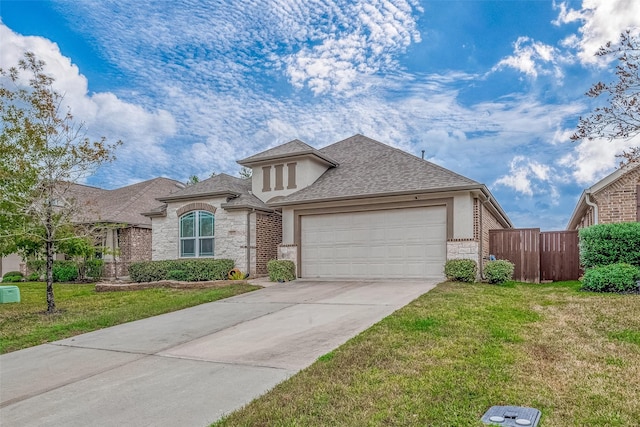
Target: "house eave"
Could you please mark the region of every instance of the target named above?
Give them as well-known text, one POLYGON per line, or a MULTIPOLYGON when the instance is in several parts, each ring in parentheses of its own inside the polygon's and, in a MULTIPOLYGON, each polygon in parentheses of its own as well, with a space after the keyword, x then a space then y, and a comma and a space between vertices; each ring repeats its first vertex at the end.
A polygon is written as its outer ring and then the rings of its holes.
POLYGON ((240 196, 240 193, 227 191, 221 192, 213 192, 194 194, 178 196, 170 196, 156 199, 159 201, 165 203, 170 202, 192 200, 198 200, 202 199, 222 197, 235 198, 240 196))
POLYGON ((468 191, 481 189, 483 186, 479 184, 472 185, 427 189, 411 190, 367 194, 343 196, 324 198, 318 198, 314 199, 289 201, 285 200, 268 203, 269 206, 275 207, 279 207, 299 205, 324 202, 331 202, 349 200, 355 200, 382 197, 414 195, 443 193, 461 191, 468 191))
POLYGON ((258 159, 252 160, 245 159, 237 161, 239 165, 247 167, 259 166, 263 164, 273 163, 273 161, 280 160, 284 161, 291 160, 295 158, 312 157, 331 167, 336 167, 340 165, 333 160, 317 152, 310 150, 305 150, 292 153, 262 157, 258 159))

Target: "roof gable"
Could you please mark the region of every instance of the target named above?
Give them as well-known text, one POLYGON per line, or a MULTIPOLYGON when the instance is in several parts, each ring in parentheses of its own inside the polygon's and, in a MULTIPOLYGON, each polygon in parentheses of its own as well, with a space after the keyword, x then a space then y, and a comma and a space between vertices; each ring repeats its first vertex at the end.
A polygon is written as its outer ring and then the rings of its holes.
POLYGON ((284 144, 272 148, 239 161, 237 163, 244 166, 249 166, 265 162, 299 156, 310 156, 315 157, 328 164, 334 166, 338 165, 335 161, 320 151, 297 139, 295 139, 284 144))
POLYGON ((479 183, 442 167, 362 135, 356 135, 323 148, 319 152, 337 160, 340 166, 328 170, 312 185, 288 196, 273 205, 282 205, 312 201, 394 194, 425 191, 441 191, 482 186, 479 183))

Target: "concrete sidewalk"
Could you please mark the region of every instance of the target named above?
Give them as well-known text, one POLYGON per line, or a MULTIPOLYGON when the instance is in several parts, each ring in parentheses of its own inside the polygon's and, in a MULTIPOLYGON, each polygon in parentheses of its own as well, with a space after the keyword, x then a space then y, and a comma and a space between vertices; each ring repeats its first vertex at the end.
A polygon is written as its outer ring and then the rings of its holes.
POLYGON ((205 426, 249 402, 380 320, 434 287, 436 282, 400 281, 332 282, 296 281, 179 311, 117 326, 0 356, 0 426, 205 426))

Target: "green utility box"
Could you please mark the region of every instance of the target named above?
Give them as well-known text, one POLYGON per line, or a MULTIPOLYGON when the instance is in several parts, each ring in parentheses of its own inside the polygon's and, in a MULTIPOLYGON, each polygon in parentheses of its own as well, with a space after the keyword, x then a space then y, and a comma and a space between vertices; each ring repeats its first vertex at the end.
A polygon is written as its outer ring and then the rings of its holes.
POLYGON ((8 284, 4 286, 0 286, 0 303, 7 303, 20 302, 20 292, 18 287, 14 285, 9 286, 8 284))

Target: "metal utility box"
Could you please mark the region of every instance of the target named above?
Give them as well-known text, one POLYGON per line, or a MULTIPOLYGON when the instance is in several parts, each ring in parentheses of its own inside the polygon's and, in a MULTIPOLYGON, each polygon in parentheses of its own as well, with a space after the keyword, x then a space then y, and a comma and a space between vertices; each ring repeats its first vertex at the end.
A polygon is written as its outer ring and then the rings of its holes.
POLYGON ((7 303, 20 302, 20 292, 18 287, 14 285, 8 286, 10 285, 0 286, 0 303, 7 303))
POLYGON ((482 416, 481 421, 486 424, 499 426, 520 427, 536 427, 539 423, 541 414, 539 410, 533 408, 512 406, 493 406, 482 416))

